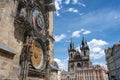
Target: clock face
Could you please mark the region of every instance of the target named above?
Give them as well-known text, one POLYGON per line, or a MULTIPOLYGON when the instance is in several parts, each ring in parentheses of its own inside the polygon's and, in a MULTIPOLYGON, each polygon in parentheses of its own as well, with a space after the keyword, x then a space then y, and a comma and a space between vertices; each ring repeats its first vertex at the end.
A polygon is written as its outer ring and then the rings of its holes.
POLYGON ((37 69, 40 69, 42 67, 43 63, 43 51, 41 46, 37 44, 40 44, 36 42, 32 42, 32 47, 30 49, 31 54, 31 58, 32 66, 37 69))
POLYGON ((36 32, 43 33, 44 31, 45 23, 44 22, 44 18, 42 13, 37 7, 33 12, 33 24, 34 28, 38 31, 36 32))

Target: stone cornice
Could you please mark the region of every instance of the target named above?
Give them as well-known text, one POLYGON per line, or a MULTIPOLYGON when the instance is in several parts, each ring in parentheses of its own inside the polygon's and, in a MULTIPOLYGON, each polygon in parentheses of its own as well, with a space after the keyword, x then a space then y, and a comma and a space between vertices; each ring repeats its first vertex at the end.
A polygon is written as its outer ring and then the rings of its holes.
POLYGON ((0 44, 0 53, 1 55, 11 59, 13 59, 13 58, 16 54, 16 52, 12 49, 2 44, 0 44))

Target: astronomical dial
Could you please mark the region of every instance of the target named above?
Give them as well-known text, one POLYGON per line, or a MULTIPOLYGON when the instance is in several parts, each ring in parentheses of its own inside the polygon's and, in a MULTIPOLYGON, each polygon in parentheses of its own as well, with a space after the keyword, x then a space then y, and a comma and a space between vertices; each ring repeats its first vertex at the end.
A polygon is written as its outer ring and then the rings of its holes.
POLYGON ((45 23, 43 15, 40 9, 36 8, 35 10, 34 8, 33 14, 33 18, 32 16, 33 20, 33 25, 36 31, 40 33, 44 33, 45 23))
POLYGON ((42 67, 43 63, 43 57, 44 59, 43 55, 43 51, 42 48, 39 44, 39 43, 33 41, 32 44, 31 49, 30 47, 31 57, 31 62, 33 67, 37 69, 40 69, 42 67))

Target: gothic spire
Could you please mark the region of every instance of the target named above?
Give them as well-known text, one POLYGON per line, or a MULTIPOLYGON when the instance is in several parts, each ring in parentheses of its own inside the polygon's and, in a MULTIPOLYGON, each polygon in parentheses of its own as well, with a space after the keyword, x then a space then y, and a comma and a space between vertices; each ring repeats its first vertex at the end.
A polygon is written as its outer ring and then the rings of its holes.
POLYGON ((71 37, 70 48, 71 50, 74 49, 74 44, 72 39, 71 37))
POLYGON ((85 41, 84 36, 83 34, 82 42, 82 46, 86 45, 85 44, 85 41))
POLYGON ((84 35, 83 34, 82 43, 81 41, 82 47, 82 49, 88 49, 89 51, 89 47, 86 40, 85 39, 84 35))
POLYGON ((70 44, 68 50, 69 51, 71 51, 75 49, 74 47, 74 43, 72 39, 71 38, 70 44))

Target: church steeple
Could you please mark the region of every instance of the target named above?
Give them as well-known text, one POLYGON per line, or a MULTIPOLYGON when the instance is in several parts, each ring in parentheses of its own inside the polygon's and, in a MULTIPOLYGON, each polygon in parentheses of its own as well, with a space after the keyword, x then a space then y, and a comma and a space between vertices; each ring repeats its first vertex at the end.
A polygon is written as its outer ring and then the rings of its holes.
POLYGON ((69 50, 74 50, 74 44, 72 38, 71 40, 69 50))
POLYGON ((82 46, 80 47, 81 53, 85 56, 89 56, 89 47, 86 40, 85 39, 84 34, 81 42, 82 46))
POLYGON ((85 39, 84 34, 83 36, 81 44, 82 44, 81 50, 85 49, 83 50, 89 50, 89 47, 86 40, 85 39))
POLYGON ((68 65, 68 71, 74 72, 72 71, 74 71, 74 63, 70 62, 75 59, 74 58, 74 57, 76 53, 76 49, 75 49, 73 40, 71 38, 70 44, 69 42, 69 47, 68 52, 69 58, 68 62, 69 60, 68 65))
POLYGON ((85 46, 86 42, 83 34, 82 42, 82 46, 85 46))

